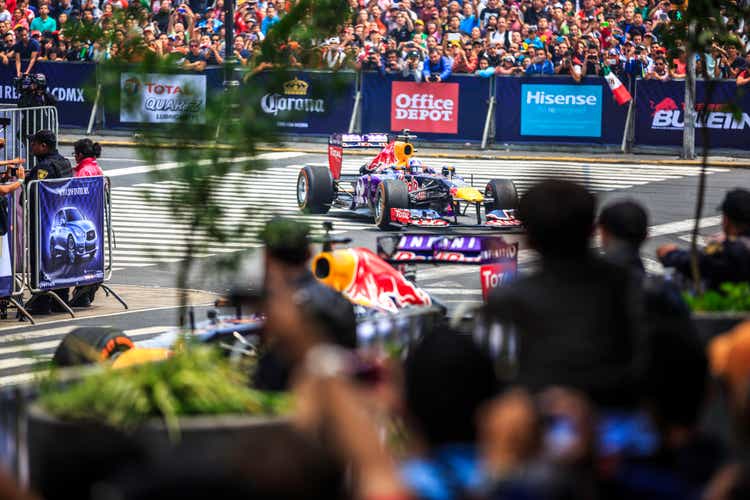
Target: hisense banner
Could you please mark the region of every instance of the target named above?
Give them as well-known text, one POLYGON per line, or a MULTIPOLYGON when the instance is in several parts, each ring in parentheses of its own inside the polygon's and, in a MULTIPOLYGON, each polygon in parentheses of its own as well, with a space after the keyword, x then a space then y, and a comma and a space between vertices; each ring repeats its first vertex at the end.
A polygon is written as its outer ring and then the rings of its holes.
POLYGON ((169 74, 141 74, 125 72, 121 74, 120 122, 129 123, 175 123, 183 119, 198 123, 205 123, 206 97, 206 75, 169 74))
POLYGON ((84 177, 57 181, 51 180, 37 183, 38 225, 35 232, 36 258, 36 288, 45 290, 96 283, 104 281, 104 177, 84 177))

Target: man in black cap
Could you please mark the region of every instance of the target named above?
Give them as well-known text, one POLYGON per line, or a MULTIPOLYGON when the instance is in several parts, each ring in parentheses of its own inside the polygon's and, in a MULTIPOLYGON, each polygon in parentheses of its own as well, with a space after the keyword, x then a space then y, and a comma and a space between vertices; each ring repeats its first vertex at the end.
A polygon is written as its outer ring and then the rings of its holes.
POLYGON ((50 130, 40 130, 28 137, 32 152, 36 158, 36 164, 28 172, 26 179, 27 183, 33 180, 38 180, 67 178, 72 176, 72 167, 70 161, 61 155, 57 150, 57 142, 56 135, 50 130))
POLYGON ((352 350, 357 344, 355 315, 351 303, 339 293, 318 281, 311 273, 308 263, 310 257, 309 228, 306 224, 278 217, 268 222, 260 233, 260 238, 265 242, 265 278, 263 294, 264 311, 266 315, 267 348, 259 361, 254 377, 254 386, 269 390, 285 390, 288 386, 289 378, 295 367, 303 361, 308 351, 318 343, 330 343, 352 350))
MULTIPOLYGON (((739 282, 750 281, 750 191, 740 188, 735 188, 727 193, 719 208, 723 214, 722 225, 724 240, 710 243, 699 256, 699 265, 701 276, 709 289, 718 289, 723 282, 739 282)), ((674 244, 665 244, 658 248, 657 256, 665 267, 673 267, 686 276, 691 276, 690 252, 680 249, 674 244)))

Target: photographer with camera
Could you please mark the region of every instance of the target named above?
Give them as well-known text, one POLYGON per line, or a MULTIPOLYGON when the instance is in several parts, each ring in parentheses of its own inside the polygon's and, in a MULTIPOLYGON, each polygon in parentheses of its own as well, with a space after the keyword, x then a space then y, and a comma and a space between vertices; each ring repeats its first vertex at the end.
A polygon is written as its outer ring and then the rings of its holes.
POLYGON ((20 25, 16 27, 17 42, 13 47, 13 51, 15 55, 16 71, 17 77, 29 74, 33 68, 40 53, 41 48, 39 42, 33 39, 30 39, 28 30, 25 26, 20 25), (25 71, 22 71, 22 60, 28 60, 29 62, 25 71))
POLYGON ((25 179, 25 170, 23 166, 23 160, 19 159, 14 159, 12 160, 0 161, 0 196, 4 196, 13 192, 22 187, 25 179))
POLYGON ((555 73, 561 75, 570 75, 576 82, 580 82, 583 76, 583 64, 575 55, 572 49, 567 49, 560 60, 559 63, 555 69, 555 73))
POLYGON ((422 73, 423 69, 419 51, 415 49, 408 51, 404 65, 403 63, 402 76, 405 78, 412 79, 417 82, 422 82, 422 73))
POLYGON ((47 89, 47 83, 46 76, 40 72, 36 74, 24 75, 16 79, 16 90, 20 95, 18 103, 18 107, 28 107, 53 106, 57 104, 57 99, 47 89))
POLYGON ((597 45, 593 42, 589 42, 587 51, 585 64, 584 71, 584 75, 589 76, 602 76, 602 66, 600 58, 599 58, 597 45))
POLYGON ((447 57, 442 56, 439 48, 435 47, 429 50, 429 59, 424 63, 423 76, 425 81, 430 82, 442 82, 449 78, 452 72, 452 66, 447 57))
POLYGON ((653 69, 653 62, 644 46, 640 45, 636 47, 632 42, 626 42, 625 45, 627 48, 625 66, 625 72, 634 78, 639 77, 644 77, 653 69))

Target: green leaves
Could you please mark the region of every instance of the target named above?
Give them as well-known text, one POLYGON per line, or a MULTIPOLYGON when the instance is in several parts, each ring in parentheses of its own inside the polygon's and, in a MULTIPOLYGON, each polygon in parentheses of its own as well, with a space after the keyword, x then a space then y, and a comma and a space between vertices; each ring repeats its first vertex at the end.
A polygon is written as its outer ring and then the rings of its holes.
POLYGON ((132 430, 150 418, 163 418, 171 438, 176 439, 179 435, 179 418, 191 415, 243 414, 250 415, 276 415, 290 411, 291 404, 287 395, 261 393, 247 387, 246 377, 234 370, 215 349, 205 346, 185 345, 165 362, 147 363, 123 369, 102 368, 100 372, 88 375, 65 388, 49 380, 42 384, 40 403, 43 408, 58 418, 70 420, 98 421, 122 430, 132 430))
POLYGON ((720 287, 719 291, 711 290, 699 295, 695 295, 685 292, 684 297, 691 310, 697 312, 750 312, 750 283, 745 282, 741 283, 723 283, 720 287))

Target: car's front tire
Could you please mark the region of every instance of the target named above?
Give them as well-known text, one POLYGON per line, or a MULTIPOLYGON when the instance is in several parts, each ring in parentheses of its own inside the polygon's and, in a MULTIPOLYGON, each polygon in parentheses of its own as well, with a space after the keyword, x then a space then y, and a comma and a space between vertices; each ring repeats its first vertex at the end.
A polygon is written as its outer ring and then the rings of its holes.
POLYGON ((66 256, 68 260, 69 264, 74 264, 76 260, 76 251, 75 242, 72 235, 69 235, 67 239, 66 246, 66 256))
POLYGON ((334 197, 334 188, 333 179, 330 170, 322 166, 308 166, 302 168, 298 176, 297 185, 297 200, 299 208, 303 213, 312 214, 324 214, 328 212, 334 197))
POLYGON ((494 210, 507 209, 516 209, 518 205, 518 196, 516 187, 513 181, 509 179, 492 179, 487 184, 485 190, 485 208, 488 213, 494 210))
POLYGON ((385 179, 378 185, 373 210, 375 224, 381 229, 387 229, 392 226, 391 213, 391 208, 396 208, 409 209, 409 198, 407 186, 403 182, 392 179, 385 179))

